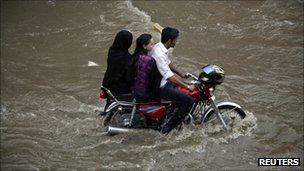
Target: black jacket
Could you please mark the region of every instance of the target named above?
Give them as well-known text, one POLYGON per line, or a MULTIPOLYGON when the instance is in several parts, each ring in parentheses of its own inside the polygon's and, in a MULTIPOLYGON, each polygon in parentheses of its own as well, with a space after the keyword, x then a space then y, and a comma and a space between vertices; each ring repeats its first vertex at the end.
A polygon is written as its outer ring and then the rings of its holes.
POLYGON ((128 51, 132 43, 133 38, 131 33, 127 31, 124 30, 119 32, 116 36, 113 44, 110 48, 108 54, 107 65, 107 69, 104 76, 102 85, 107 88, 114 94, 122 94, 131 93, 131 87, 134 81, 133 60, 133 59, 131 55, 128 51))

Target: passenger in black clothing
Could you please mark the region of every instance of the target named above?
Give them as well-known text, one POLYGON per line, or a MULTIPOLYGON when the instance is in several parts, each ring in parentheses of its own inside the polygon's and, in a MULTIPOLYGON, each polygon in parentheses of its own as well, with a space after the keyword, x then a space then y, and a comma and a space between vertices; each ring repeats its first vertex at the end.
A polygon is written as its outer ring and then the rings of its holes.
POLYGON ((131 55, 128 50, 130 47, 132 43, 133 37, 132 35, 129 31, 123 30, 116 34, 113 44, 110 48, 108 54, 107 65, 107 69, 104 76, 103 81, 103 86, 109 89, 114 95, 131 93, 131 87, 134 81, 133 60, 133 59, 131 55))

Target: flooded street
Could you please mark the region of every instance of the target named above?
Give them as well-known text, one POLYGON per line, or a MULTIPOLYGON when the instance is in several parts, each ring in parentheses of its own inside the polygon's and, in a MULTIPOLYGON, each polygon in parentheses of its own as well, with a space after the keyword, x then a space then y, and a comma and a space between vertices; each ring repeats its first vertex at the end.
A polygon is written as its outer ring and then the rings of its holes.
POLYGON ((299 0, 282 1, 268 0, 264 1, 95 1, 1 1, 1 170, 174 170, 226 170, 303 169, 303 1, 299 0), (98 96, 99 87, 106 69, 107 52, 117 32, 123 29, 129 30, 134 36, 130 53, 134 51, 134 41, 141 33, 150 33, 159 41, 159 34, 152 30, 153 22, 179 29, 181 34, 175 47, 172 60, 184 72, 199 73, 202 66, 211 63, 221 66, 226 72, 224 83, 219 86, 216 95, 219 100, 228 100, 238 103, 246 110, 247 118, 229 133, 218 133, 211 128, 204 128, 199 125, 194 127, 184 126, 181 131, 174 131, 167 136, 152 130, 140 130, 134 133, 108 136, 103 125, 103 118, 97 114, 103 109, 104 103, 100 103, 98 96), (301 167, 258 167, 257 159, 266 157, 301 158, 301 167), (96 62, 98 66, 88 66, 88 61, 96 62))

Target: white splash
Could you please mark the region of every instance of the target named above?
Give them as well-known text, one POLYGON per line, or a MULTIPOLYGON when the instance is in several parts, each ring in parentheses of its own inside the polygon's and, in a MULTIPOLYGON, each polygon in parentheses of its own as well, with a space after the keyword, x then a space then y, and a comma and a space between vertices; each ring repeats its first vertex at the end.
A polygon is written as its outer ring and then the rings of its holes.
POLYGON ((205 132, 208 136, 208 139, 214 142, 221 143, 227 143, 231 140, 236 139, 241 136, 251 136, 253 132, 257 127, 257 119, 253 114, 252 112, 246 111, 247 117, 242 120, 234 125, 230 132, 228 133, 223 132, 221 125, 216 125, 219 127, 209 127, 208 125, 205 131, 205 132))

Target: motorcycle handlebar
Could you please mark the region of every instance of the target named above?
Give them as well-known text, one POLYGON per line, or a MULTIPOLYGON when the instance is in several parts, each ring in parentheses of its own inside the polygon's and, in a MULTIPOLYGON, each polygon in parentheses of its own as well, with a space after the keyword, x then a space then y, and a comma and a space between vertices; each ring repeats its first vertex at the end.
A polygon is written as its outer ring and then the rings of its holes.
POLYGON ((189 73, 186 73, 185 75, 188 79, 189 77, 193 78, 198 81, 199 80, 197 76, 193 74, 189 73))

